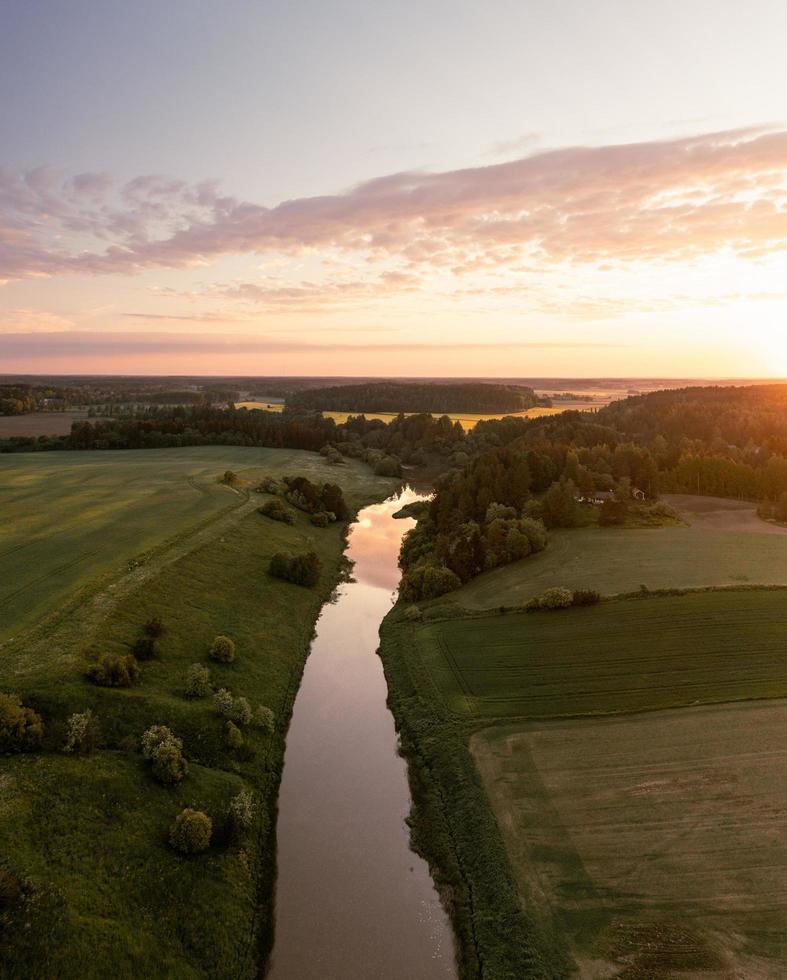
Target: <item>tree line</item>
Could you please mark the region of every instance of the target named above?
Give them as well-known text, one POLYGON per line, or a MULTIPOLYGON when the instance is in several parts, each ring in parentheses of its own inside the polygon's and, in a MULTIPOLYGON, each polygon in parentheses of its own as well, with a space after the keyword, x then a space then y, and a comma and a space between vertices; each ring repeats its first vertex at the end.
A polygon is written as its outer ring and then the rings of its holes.
POLYGON ((286 404, 288 408, 322 411, 433 413, 461 412, 478 413, 520 412, 539 404, 548 404, 547 400, 540 400, 531 387, 485 383, 461 383, 457 384, 378 382, 317 388, 295 392, 287 397, 286 404))

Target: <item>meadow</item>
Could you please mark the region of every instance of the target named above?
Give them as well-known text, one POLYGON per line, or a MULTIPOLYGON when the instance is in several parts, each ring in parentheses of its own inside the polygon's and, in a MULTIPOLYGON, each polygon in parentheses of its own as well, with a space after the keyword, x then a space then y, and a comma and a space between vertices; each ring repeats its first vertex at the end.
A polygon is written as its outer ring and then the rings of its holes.
POLYGON ((785 730, 787 702, 760 701, 609 718, 488 728, 471 738, 471 749, 498 820, 522 895, 538 895, 559 934, 568 939, 582 976, 623 976, 631 978, 746 976, 747 980, 781 979, 787 950, 787 843, 781 830, 787 798, 785 730))
MULTIPOLYGON (((301 474, 316 480, 340 479, 317 454, 297 451, 239 447, 196 447, 179 449, 0 454, 0 644, 62 604, 69 595, 92 584, 102 575, 116 575, 132 561, 143 560, 158 546, 212 522, 246 503, 247 493, 220 483, 224 470, 232 469, 241 479, 252 483, 265 475, 277 476, 301 474)), ((342 473, 353 474, 348 482, 373 491, 376 479, 358 463, 343 466, 342 473)))
MULTIPOLYGON (((615 528, 591 527, 552 531, 546 549, 521 561, 512 563, 478 576, 450 595, 450 600, 473 610, 522 605, 552 586, 565 586, 572 589, 594 589, 605 595, 632 592, 644 585, 650 590, 745 584, 787 585, 787 563, 784 559, 787 540, 782 534, 752 533, 700 526, 650 528, 615 528)), ((766 531, 772 527, 759 520, 759 525, 766 531)))
MULTIPOLYGON (((256 977, 272 940, 272 888, 275 875, 275 809, 287 726, 317 614, 342 572, 343 527, 315 528, 301 512, 292 526, 267 519, 255 511, 263 498, 213 488, 217 476, 227 466, 246 476, 298 474, 341 482, 351 509, 388 494, 393 484, 358 464, 329 468, 319 455, 284 451, 216 448, 157 452, 79 454, 71 494, 109 480, 114 455, 120 471, 111 482, 115 493, 123 494, 123 474, 138 473, 140 480, 171 468, 165 482, 177 499, 218 495, 219 517, 214 506, 198 526, 173 537, 172 511, 142 510, 160 538, 147 563, 102 574, 100 562, 92 567, 98 578, 69 599, 61 614, 49 616, 5 645, 0 653, 0 690, 16 692, 45 718, 44 751, 5 757, 0 780, 0 851, 3 867, 23 881, 23 901, 0 913, 0 976, 81 977, 88 976, 256 977), (185 698, 186 673, 193 662, 210 666, 212 684, 274 711, 274 730, 244 728, 242 747, 231 747, 212 698, 185 698), (140 683, 127 689, 100 688, 87 681, 85 669, 104 650, 127 653, 150 617, 159 615, 166 628, 157 658, 143 663, 140 683), (154 780, 138 749, 141 734, 154 723, 168 725, 182 741, 190 772, 178 786, 166 788, 154 780), (184 805, 204 810, 214 821, 213 843, 205 854, 184 859, 168 846, 168 828, 184 805), (318 585, 313 590, 272 578, 266 569, 275 551, 297 552, 313 548, 323 563, 318 585), (89 707, 98 717, 102 733, 100 749, 87 756, 65 755, 66 718, 89 707), (240 840, 229 830, 228 803, 243 787, 253 792, 257 810, 252 829, 240 840), (239 656, 225 665, 208 659, 209 644, 220 633, 233 637, 239 656), (205 489, 192 490, 189 477, 205 489)), ((68 476, 63 454, 49 455, 62 480, 68 476)), ((27 456, 12 460, 20 468, 38 459, 27 456)), ((57 539, 57 519, 53 527, 40 529, 57 539)), ((62 597, 53 589, 50 603, 62 597)), ((113 519, 122 524, 123 509, 113 519)))

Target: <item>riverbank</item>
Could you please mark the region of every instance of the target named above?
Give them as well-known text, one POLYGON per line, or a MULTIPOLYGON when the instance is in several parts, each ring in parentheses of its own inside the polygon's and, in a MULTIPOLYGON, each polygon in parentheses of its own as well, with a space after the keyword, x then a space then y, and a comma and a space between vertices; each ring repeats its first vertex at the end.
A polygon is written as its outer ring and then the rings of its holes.
MULTIPOLYGON (((288 724, 317 618, 345 569, 345 531, 339 524, 317 529, 299 512, 293 526, 274 522, 252 511, 162 569, 119 599, 91 628, 30 660, 23 635, 4 648, 0 661, 0 690, 15 691, 44 717, 46 733, 42 752, 4 757, 0 782, 0 865, 20 883, 20 895, 0 905, 0 977, 158 976, 256 978, 272 940, 276 805, 288 724), (142 663, 141 683, 129 689, 97 688, 84 678, 84 667, 103 650, 126 652, 150 617, 158 615, 166 626, 159 658, 142 663), (190 665, 196 661, 210 667, 213 684, 274 711, 274 731, 244 727, 242 745, 230 745, 212 697, 189 699, 183 695, 190 665), (166 724, 182 741, 190 771, 179 785, 167 787, 155 782, 139 751, 140 735, 153 724, 166 724), (208 852, 184 858, 169 847, 168 829, 183 806, 204 810, 213 820, 213 838, 208 852), (273 552, 302 550, 307 546, 317 551, 323 566, 317 588, 309 589, 271 578, 266 571, 273 552), (90 755, 64 754, 67 717, 90 707, 103 729, 99 748, 90 755), (257 809, 251 830, 239 836, 231 831, 227 804, 242 788, 252 791, 257 809), (239 657, 224 665, 207 659, 207 648, 218 633, 233 637, 239 657)), ((329 474, 343 484, 351 511, 389 494, 393 481, 375 477, 358 463, 329 474)), ((276 454, 265 450, 265 472, 276 472, 276 454)), ((264 455, 249 449, 249 461, 264 455)))
POLYGON ((569 974, 570 964, 545 922, 539 919, 535 904, 525 909, 512 874, 501 835, 467 746, 473 727, 457 718, 445 707, 424 664, 418 656, 414 624, 406 618, 403 606, 396 606, 382 622, 380 651, 389 693, 388 700, 407 762, 413 805, 410 821, 413 846, 427 860, 450 915, 457 936, 460 980, 556 980, 569 974))

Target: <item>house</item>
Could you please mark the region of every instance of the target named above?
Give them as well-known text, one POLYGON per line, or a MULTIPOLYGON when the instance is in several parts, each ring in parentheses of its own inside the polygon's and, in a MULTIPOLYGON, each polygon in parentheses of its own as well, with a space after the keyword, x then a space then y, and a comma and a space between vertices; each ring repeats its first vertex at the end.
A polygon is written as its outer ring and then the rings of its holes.
POLYGON ((586 496, 580 496, 576 498, 580 503, 589 503, 597 505, 602 505, 607 501, 611 501, 615 499, 615 493, 612 491, 594 491, 586 496))
POLYGON ((631 487, 631 495, 633 499, 637 500, 644 501, 646 496, 645 492, 640 489, 636 487, 631 487))

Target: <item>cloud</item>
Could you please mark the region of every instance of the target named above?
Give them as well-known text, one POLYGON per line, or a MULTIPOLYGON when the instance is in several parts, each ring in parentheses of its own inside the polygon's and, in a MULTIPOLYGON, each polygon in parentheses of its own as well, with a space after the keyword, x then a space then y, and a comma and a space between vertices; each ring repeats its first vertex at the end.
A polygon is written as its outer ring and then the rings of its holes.
POLYGON ((495 165, 435 173, 407 172, 379 176, 340 194, 288 200, 270 208, 222 195, 214 182, 193 185, 165 176, 141 176, 117 188, 103 175, 85 174, 69 179, 50 167, 18 175, 0 170, 0 280, 70 274, 138 273, 148 269, 190 267, 227 255, 266 254, 297 256, 311 250, 339 252, 373 261, 395 260, 407 271, 444 270, 458 274, 480 262, 505 269, 518 257, 546 265, 684 261, 723 251, 754 259, 787 247, 787 129, 750 128, 657 142, 548 150, 495 165))
POLYGON ((73 320, 56 314, 29 309, 12 309, 8 310, 0 310, 0 335, 22 331, 33 333, 43 333, 48 334, 70 330, 76 325, 73 320))
POLYGON ((441 343, 437 342, 357 343, 338 343, 334 341, 302 341, 244 334, 233 335, 123 332, 70 331, 43 333, 0 333, 0 357, 50 360, 80 356, 88 357, 147 355, 216 354, 288 354, 329 352, 333 353, 350 352, 389 354, 393 353, 462 351, 583 349, 618 348, 626 346, 618 344, 539 341, 486 343, 482 342, 441 343))
POLYGON ((498 141, 492 144, 485 152, 484 156, 507 156, 520 153, 525 150, 532 149, 534 145, 538 143, 540 139, 540 135, 536 133, 527 133, 513 139, 498 141))
POLYGON ((131 318, 149 321, 177 321, 213 323, 236 322, 245 318, 237 315, 214 312, 208 312, 189 314, 161 314, 138 312, 126 312, 121 315, 126 318, 131 318))

